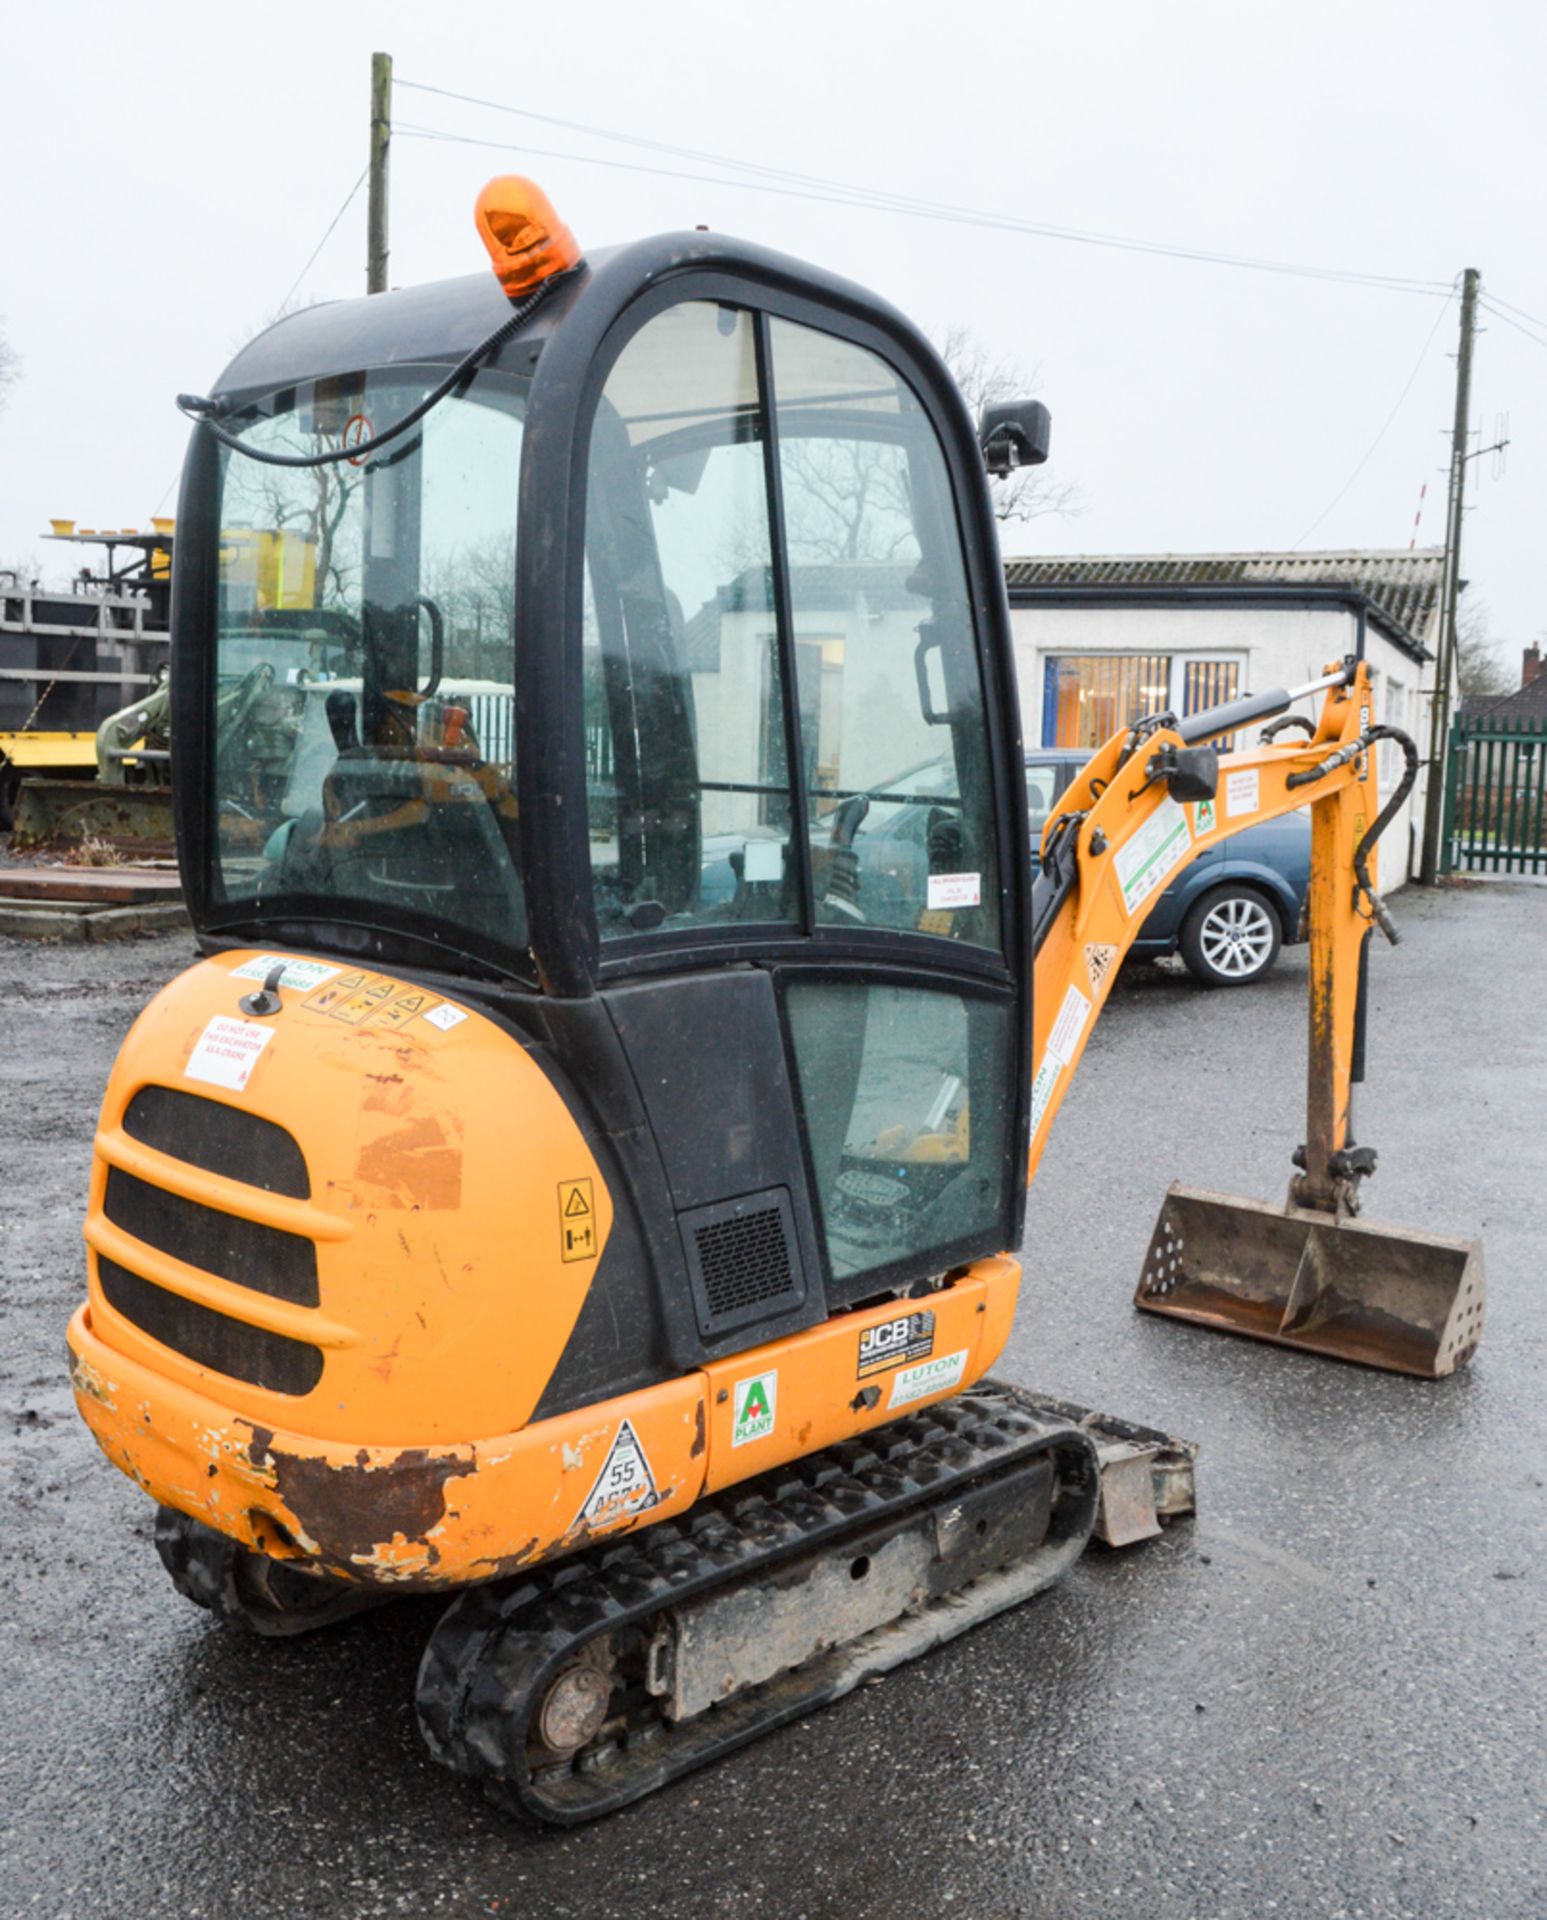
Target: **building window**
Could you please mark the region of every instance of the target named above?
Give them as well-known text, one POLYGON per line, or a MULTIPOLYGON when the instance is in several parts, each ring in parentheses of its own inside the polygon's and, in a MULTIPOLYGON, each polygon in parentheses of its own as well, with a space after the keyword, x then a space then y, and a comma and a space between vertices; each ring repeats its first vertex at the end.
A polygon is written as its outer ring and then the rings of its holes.
POLYGON ((1120 729, 1167 709, 1170 659, 1166 654, 1050 656, 1045 665, 1042 745, 1095 749, 1120 729))
MULTIPOLYGON (((1218 659, 1195 659, 1182 662, 1182 713, 1184 717, 1236 699, 1240 690, 1240 663, 1234 660, 1218 659)), ((1215 737, 1210 743, 1220 753, 1235 751, 1236 737, 1232 735, 1215 737)))
MULTIPOLYGON (((1379 757, 1380 793, 1383 801, 1394 791, 1404 770, 1405 762, 1401 747, 1394 741, 1381 742, 1379 757)), ((1385 724, 1405 729, 1407 700, 1406 690, 1400 682, 1388 678, 1385 689, 1385 724)))

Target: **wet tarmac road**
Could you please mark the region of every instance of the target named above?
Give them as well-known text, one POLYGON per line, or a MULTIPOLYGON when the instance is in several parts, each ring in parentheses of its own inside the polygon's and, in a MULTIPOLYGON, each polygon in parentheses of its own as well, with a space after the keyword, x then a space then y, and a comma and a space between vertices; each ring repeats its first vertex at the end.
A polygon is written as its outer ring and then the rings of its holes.
POLYGON ((1158 1205, 1170 1179, 1277 1200, 1302 1128, 1304 950, 1257 988, 1212 995, 1155 968, 1125 974, 1060 1118, 1032 1200, 1022 1310, 1001 1374, 1200 1439, 1202 1515, 1145 1549, 1089 1555, 1064 1587, 831 1709, 593 1829, 552 1838, 520 1834, 429 1761, 413 1725, 409 1689, 434 1604, 413 1603, 306 1642, 266 1645, 220 1630, 172 1594, 153 1554, 148 1503, 102 1461, 73 1413, 60 1364, 64 1322, 82 1284, 79 1226, 94 1108, 114 1050, 134 1011, 189 951, 186 936, 52 950, 0 941, 0 1279, 5 1541, 1 1557, 0 1914, 51 1916, 587 1916, 1020 1916, 1037 1920, 1263 1920, 1263 1916, 1509 1920, 1547 1913, 1542 1751, 1547 1323, 1547 888, 1479 887, 1398 901, 1406 944, 1376 954, 1370 1068, 1359 1133, 1383 1150, 1366 1208, 1373 1219, 1485 1237, 1491 1309, 1482 1350, 1468 1372, 1437 1386, 1365 1372, 1134 1315, 1128 1300, 1158 1205))

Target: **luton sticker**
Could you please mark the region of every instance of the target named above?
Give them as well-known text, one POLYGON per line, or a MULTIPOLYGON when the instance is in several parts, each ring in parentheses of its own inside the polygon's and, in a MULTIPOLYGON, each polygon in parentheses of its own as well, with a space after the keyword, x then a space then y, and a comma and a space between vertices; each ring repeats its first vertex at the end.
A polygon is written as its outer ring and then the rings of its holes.
POLYGON ((597 1250, 592 1183, 589 1178, 558 1183, 561 1237, 561 1258, 566 1262, 593 1258, 597 1250))
POLYGON ((774 1429, 777 1389, 777 1369, 772 1369, 735 1383, 732 1446, 736 1447, 769 1436, 774 1429))
POLYGON ((597 1480, 576 1518, 576 1523, 596 1530, 652 1508, 662 1502, 647 1459, 630 1422, 624 1419, 597 1480))

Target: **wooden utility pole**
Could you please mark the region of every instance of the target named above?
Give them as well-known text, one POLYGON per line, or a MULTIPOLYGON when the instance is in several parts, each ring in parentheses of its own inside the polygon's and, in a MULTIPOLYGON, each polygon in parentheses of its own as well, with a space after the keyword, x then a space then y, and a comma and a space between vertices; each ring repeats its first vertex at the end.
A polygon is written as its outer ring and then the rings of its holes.
POLYGON ((372 55, 368 206, 367 294, 386 291, 388 263, 388 192, 391 119, 392 57, 378 51, 372 55))
POLYGON ((1438 878, 1450 715, 1450 696, 1457 655, 1456 624, 1473 347, 1480 274, 1469 267, 1463 277, 1455 407, 1449 481, 1442 594, 1442 613, 1431 715, 1428 775, 1419 879, 1423 885, 1433 885, 1438 878))

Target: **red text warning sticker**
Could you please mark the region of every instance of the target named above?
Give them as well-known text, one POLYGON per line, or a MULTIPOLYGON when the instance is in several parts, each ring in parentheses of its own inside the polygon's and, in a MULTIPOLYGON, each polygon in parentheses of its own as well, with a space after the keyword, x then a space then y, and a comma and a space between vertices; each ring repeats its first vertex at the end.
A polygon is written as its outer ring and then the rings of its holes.
POLYGON ((207 1024, 191 1052, 184 1076, 238 1092, 245 1090, 254 1065, 273 1036, 274 1028, 225 1016, 215 1016, 207 1024))

